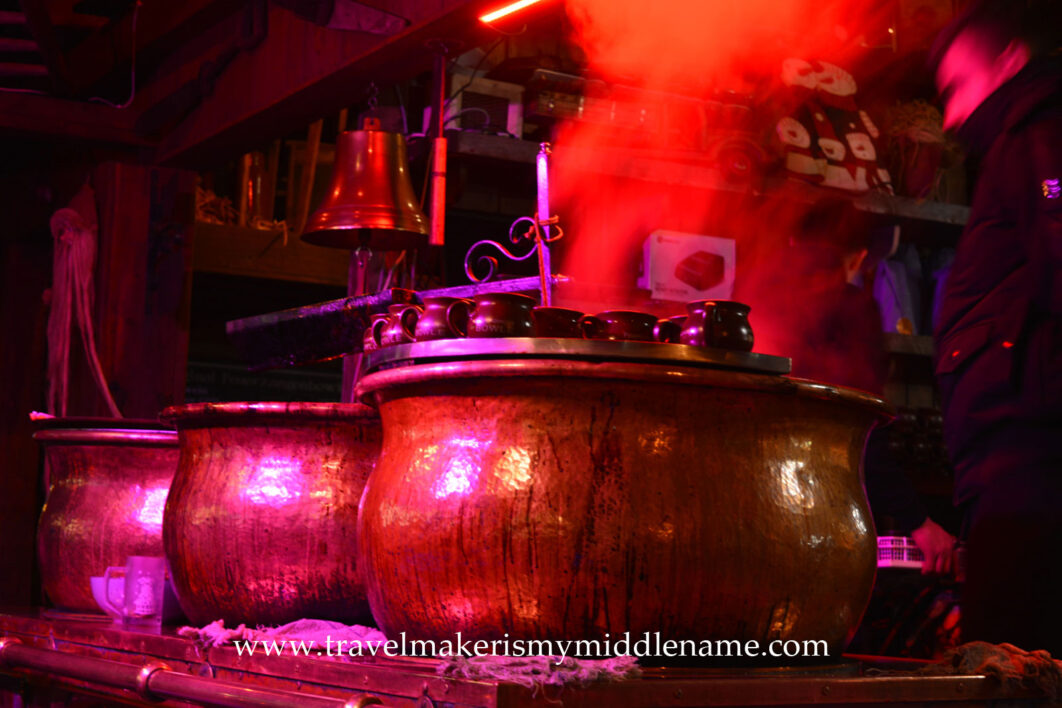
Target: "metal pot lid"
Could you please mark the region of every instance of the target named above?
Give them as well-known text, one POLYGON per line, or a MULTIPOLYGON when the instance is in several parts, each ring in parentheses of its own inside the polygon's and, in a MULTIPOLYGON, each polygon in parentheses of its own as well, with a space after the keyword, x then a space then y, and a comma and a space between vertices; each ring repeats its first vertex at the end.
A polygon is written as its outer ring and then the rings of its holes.
POLYGON ((368 372, 398 366, 459 360, 496 359, 564 359, 599 362, 605 361, 653 363, 711 368, 776 375, 788 374, 791 369, 791 358, 756 353, 658 342, 593 340, 570 338, 465 338, 445 339, 389 346, 368 354, 368 372))

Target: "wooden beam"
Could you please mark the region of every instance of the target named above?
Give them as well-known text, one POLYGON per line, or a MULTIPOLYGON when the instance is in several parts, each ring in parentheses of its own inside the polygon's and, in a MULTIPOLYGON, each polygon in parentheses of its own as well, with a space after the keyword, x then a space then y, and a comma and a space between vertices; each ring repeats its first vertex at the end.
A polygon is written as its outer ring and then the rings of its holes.
POLYGON ((47 77, 49 73, 48 69, 43 65, 39 64, 35 64, 11 62, 0 62, 0 77, 47 77))
POLYGON ((0 135, 6 133, 52 135, 98 142, 146 148, 154 143, 138 135, 133 128, 134 114, 100 104, 68 100, 30 93, 0 92, 0 135))
POLYGON ((0 11, 0 25, 11 26, 18 26, 26 24, 26 18, 23 12, 8 11, 0 11))
POLYGON ((69 83, 67 75, 67 65, 52 20, 46 0, 20 0, 21 5, 30 31, 37 45, 47 67, 47 71, 59 89, 65 90, 69 83))
POLYGON ((0 37, 0 52, 31 53, 39 53, 39 48, 35 40, 14 38, 6 38, 0 37))
POLYGON ((156 157, 159 163, 186 166, 202 166, 216 163, 220 156, 234 156, 358 101, 369 82, 388 83, 404 79, 431 67, 432 52, 427 43, 465 36, 469 39, 464 48, 478 44, 490 31, 476 21, 477 12, 489 4, 487 0, 426 0, 409 8, 412 27, 389 39, 360 33, 327 30, 300 19, 282 9, 270 6, 268 36, 257 49, 237 56, 217 81, 211 96, 161 141, 156 157))
MULTIPOLYGON (((195 34, 236 12, 244 3, 240 0, 183 0, 179 2, 146 2, 140 8, 137 16, 136 31, 137 63, 143 68, 164 56, 195 34)), ((133 45, 133 14, 129 13, 118 21, 98 32, 92 34, 68 52, 66 57, 69 80, 75 92, 84 93, 118 69, 128 67, 133 45)))

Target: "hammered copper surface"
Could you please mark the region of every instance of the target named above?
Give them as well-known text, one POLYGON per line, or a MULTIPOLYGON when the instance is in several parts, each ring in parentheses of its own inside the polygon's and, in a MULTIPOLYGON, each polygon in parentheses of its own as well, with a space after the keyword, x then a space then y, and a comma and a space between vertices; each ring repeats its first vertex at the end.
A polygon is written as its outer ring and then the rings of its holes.
POLYGON ((54 605, 69 610, 100 612, 91 592, 90 577, 103 575, 108 566, 124 565, 128 555, 162 556, 163 507, 178 461, 177 434, 168 429, 122 428, 123 420, 95 421, 96 428, 88 428, 86 419, 76 422, 77 428, 68 428, 63 418, 46 422, 34 436, 43 446, 49 487, 37 530, 37 549, 43 588, 54 605))
POLYGON ((380 450, 380 421, 373 410, 358 404, 310 403, 223 403, 189 405, 167 409, 162 416, 177 423, 182 453, 165 513, 164 541, 181 607, 194 625, 223 619, 231 626, 240 623, 280 624, 306 617, 344 621, 364 620, 368 614, 362 579, 354 557, 355 525, 358 501, 380 450))
POLYGON ((361 502, 358 543, 374 617, 386 635, 450 640, 460 630, 464 637, 566 639, 616 637, 623 633, 659 632, 669 639, 825 640, 835 658, 860 621, 875 575, 874 531, 859 473, 861 451, 868 429, 885 417, 885 405, 869 396, 787 378, 651 364, 510 360, 426 364, 381 371, 361 379, 358 394, 379 404, 385 430, 382 455, 361 502))

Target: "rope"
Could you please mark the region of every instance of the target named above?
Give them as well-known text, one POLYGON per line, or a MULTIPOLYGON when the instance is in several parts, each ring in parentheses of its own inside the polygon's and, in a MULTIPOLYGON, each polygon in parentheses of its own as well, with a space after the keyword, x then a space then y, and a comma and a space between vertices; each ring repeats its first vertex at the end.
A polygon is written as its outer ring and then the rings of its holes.
POLYGON ((51 306, 47 330, 49 355, 47 404, 49 414, 66 416, 69 384, 69 355, 72 321, 76 320, 81 336, 82 345, 94 380, 112 416, 118 418, 122 416, 111 394, 97 354, 92 323, 94 272, 96 256, 96 227, 87 223, 75 209, 65 208, 57 211, 50 220, 50 227, 55 241, 51 306))

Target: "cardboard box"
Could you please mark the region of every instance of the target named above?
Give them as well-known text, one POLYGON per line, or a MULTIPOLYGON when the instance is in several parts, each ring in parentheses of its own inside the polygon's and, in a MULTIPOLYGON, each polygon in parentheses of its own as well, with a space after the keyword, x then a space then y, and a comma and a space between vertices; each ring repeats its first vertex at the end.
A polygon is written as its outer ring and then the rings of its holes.
POLYGON ((732 239, 657 229, 644 240, 642 273, 636 285, 650 291, 653 299, 687 302, 702 299, 730 299, 733 291, 736 267, 736 242, 732 239))

